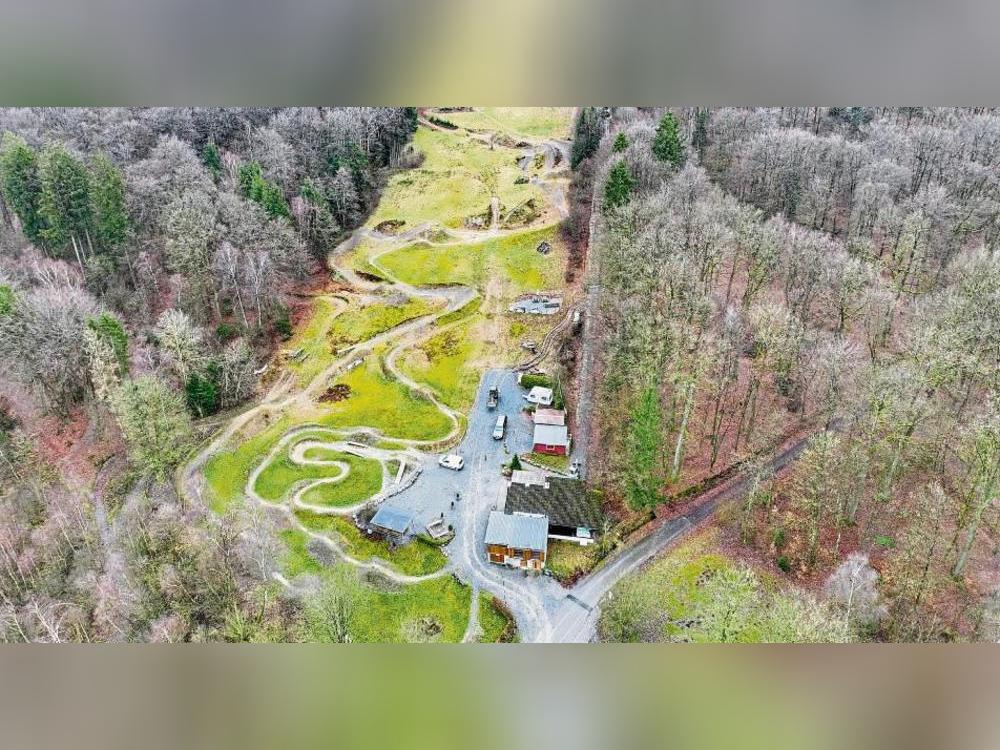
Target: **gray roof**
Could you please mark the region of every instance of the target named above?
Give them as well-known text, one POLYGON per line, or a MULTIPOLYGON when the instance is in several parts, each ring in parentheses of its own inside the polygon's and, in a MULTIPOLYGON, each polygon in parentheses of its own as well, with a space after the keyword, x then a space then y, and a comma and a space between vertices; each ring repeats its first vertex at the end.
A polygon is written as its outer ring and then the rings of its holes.
POLYGON ((412 521, 412 517, 407 513, 397 508, 382 505, 371 519, 371 524, 375 526, 402 534, 406 532, 412 521))
POLYGON ((584 483, 579 480, 550 476, 548 480, 548 486, 510 484, 507 490, 505 510, 511 513, 534 513, 546 515, 553 526, 574 527, 584 527, 596 530, 600 528, 602 515, 599 501, 592 493, 588 492, 584 483))
POLYGON ((568 428, 564 425, 535 424, 533 443, 547 445, 558 445, 567 446, 569 443, 568 428))
POLYGON ((502 545, 517 549, 527 549, 535 551, 543 551, 547 550, 548 520, 544 515, 520 513, 508 514, 501 511, 491 511, 486 529, 485 544, 490 545, 502 545))

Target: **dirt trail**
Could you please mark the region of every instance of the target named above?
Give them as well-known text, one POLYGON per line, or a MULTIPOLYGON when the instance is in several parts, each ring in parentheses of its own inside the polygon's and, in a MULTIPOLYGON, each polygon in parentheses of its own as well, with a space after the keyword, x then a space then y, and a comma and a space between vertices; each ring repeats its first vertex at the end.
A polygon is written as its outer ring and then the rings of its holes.
MULTIPOLYGON (((370 356, 376 348, 387 344, 391 347, 384 361, 388 372, 399 382, 423 394, 452 424, 449 434, 438 440, 391 440, 399 448, 392 450, 359 446, 350 439, 357 436, 380 437, 379 429, 363 426, 345 429, 322 428, 318 425, 300 424, 285 433, 249 475, 244 491, 248 499, 284 515, 289 525, 330 548, 341 560, 359 568, 373 570, 400 584, 416 583, 451 574, 457 563, 453 561, 429 575, 406 575, 381 559, 358 560, 335 539, 307 528, 294 513, 297 508, 321 514, 351 515, 368 503, 381 501, 394 489, 387 481, 387 462, 394 460, 407 461, 416 473, 422 450, 453 442, 462 433, 462 415, 441 402, 432 390, 403 374, 396 364, 399 354, 424 338, 447 328, 434 325, 438 319, 461 308, 477 296, 477 290, 463 286, 423 288, 404 283, 377 263, 381 255, 420 239, 436 246, 469 244, 498 236, 517 234, 551 226, 551 222, 513 229, 501 228, 499 200, 491 201, 491 228, 484 230, 446 228, 429 220, 398 234, 386 234, 364 226, 354 231, 328 254, 328 266, 359 292, 369 293, 388 289, 418 298, 446 298, 449 304, 440 312, 411 320, 356 345, 336 359, 297 391, 295 374, 284 370, 258 404, 230 419, 177 474, 178 490, 187 503, 204 503, 204 468, 210 457, 230 444, 237 434, 262 415, 272 419, 281 414, 309 408, 331 380, 359 357, 370 356), (327 478, 297 483, 280 501, 270 501, 260 496, 256 489, 257 480, 268 465, 304 432, 312 437, 293 448, 289 458, 298 465, 323 464, 321 460, 307 459, 304 454, 311 447, 351 453, 380 461, 383 467, 383 488, 376 496, 342 507, 317 506, 301 500, 315 485, 343 483, 351 471, 346 462, 334 461, 324 464, 340 469, 340 473, 327 478), (363 239, 384 245, 368 261, 388 280, 383 284, 365 279, 341 261, 363 239), (429 239, 437 231, 444 231, 450 239, 444 242, 429 239)), ((478 596, 481 586, 496 593, 501 582, 483 563, 463 565, 462 576, 471 585, 472 595, 469 621, 463 640, 472 640, 478 632, 478 596)), ((565 184, 553 184, 542 174, 531 179, 542 188, 556 216, 566 216, 565 184)), ((545 153, 546 176, 552 171, 556 160, 554 142, 539 141, 531 148, 545 153)), ((340 294, 331 300, 337 305, 334 316, 342 314, 351 306, 340 294)), ((291 589, 295 585, 277 573, 274 578, 291 589)), ((442 129, 426 122, 425 126, 442 129)))

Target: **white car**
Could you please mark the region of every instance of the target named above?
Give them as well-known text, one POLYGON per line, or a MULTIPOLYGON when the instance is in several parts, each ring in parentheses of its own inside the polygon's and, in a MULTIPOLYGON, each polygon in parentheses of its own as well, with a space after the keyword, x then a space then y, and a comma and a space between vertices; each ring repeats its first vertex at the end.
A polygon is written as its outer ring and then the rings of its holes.
POLYGON ((497 419, 494 429, 492 433, 492 438, 495 440, 502 440, 504 437, 507 423, 507 419, 506 415, 500 415, 497 419))
POLYGON ((455 454, 449 454, 441 457, 438 464, 442 467, 458 471, 464 468, 464 459, 462 456, 455 454))

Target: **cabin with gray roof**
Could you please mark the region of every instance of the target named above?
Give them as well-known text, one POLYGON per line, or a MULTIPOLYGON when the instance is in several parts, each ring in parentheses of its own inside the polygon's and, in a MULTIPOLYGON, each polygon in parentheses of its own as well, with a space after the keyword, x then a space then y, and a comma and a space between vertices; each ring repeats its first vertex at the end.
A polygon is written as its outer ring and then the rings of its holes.
POLYGON ((382 505, 372 517, 369 523, 370 528, 393 542, 399 543, 403 541, 410 530, 413 520, 412 516, 405 511, 394 507, 382 505))
POLYGON ((524 570, 530 573, 538 573, 544 568, 547 551, 548 521, 543 515, 531 513, 507 513, 499 511, 491 511, 486 528, 485 545, 490 562, 524 570))

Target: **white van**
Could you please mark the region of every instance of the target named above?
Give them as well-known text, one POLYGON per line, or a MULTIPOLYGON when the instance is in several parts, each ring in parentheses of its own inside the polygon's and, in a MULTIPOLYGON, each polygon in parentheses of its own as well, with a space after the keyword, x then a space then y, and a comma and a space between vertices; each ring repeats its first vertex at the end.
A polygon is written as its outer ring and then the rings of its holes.
POLYGON ((506 415, 500 415, 497 419, 492 435, 494 440, 502 440, 504 437, 507 419, 506 415))

